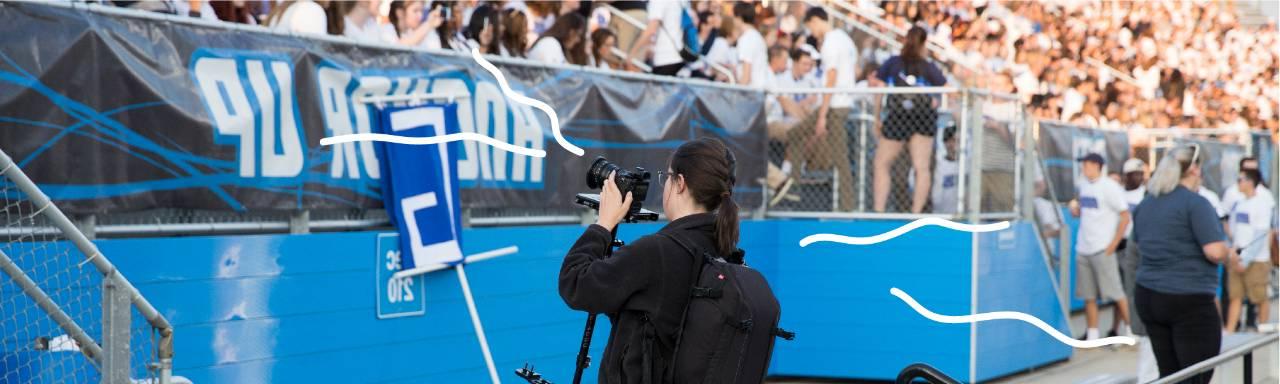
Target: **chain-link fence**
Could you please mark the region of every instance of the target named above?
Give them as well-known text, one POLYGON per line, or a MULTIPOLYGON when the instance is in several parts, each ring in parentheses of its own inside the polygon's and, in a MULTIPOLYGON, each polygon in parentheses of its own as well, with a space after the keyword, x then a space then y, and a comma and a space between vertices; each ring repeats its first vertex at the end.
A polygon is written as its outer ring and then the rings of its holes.
POLYGON ((1012 216, 1019 211, 1021 198, 1029 194, 1019 193, 1022 188, 1024 141, 1027 123, 1025 110, 1015 97, 970 89, 967 95, 970 126, 975 127, 972 147, 980 179, 976 188, 978 192, 970 204, 976 203, 982 215, 993 216, 1012 216))
POLYGON ((0 219, 3 223, 0 233, 0 331, 0 383, 61 383, 76 382, 131 383, 167 383, 172 359, 172 329, 167 322, 64 215, 49 200, 4 153, 0 151, 0 198, 3 202, 0 219))
POLYGON ((776 217, 898 217, 926 215, 956 216, 974 214, 984 217, 1012 216, 1021 211, 1019 189, 1032 187, 1023 183, 1023 148, 1027 146, 1027 119, 1022 104, 1012 96, 942 87, 891 87, 843 89, 776 89, 768 91, 768 130, 770 138, 769 175, 763 182, 768 196, 764 215, 776 217), (828 114, 820 120, 818 113, 825 98, 830 98, 828 114))

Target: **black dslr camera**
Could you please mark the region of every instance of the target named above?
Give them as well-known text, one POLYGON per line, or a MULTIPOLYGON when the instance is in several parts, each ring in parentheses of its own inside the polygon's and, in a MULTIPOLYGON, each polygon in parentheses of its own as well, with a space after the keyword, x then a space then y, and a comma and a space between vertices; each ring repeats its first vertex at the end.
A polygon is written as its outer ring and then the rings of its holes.
MULTIPOLYGON (((588 170, 586 177, 587 186, 591 189, 602 189, 611 172, 615 172, 614 181, 624 198, 627 192, 631 192, 633 201, 623 222, 657 221, 657 213, 642 208, 643 201, 646 199, 651 177, 649 172, 639 166, 632 171, 626 170, 608 161, 603 157, 597 157, 588 170)), ((576 197, 578 204, 597 210, 599 209, 599 195, 578 193, 576 197)))

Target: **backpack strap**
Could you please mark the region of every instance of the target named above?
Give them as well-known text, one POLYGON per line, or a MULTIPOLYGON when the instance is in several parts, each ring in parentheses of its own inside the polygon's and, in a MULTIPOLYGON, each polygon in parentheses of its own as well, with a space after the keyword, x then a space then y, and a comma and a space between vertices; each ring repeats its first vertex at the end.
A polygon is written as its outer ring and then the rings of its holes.
MULTIPOLYGON (((672 355, 670 364, 664 368, 662 383, 671 383, 674 379, 674 367, 681 345, 688 309, 692 301, 699 293, 697 285, 697 280, 700 276, 708 258, 708 254, 697 247, 692 247, 687 243, 676 236, 666 232, 659 232, 658 234, 675 242, 684 249, 692 256, 693 264, 690 269, 691 275, 687 286, 691 287, 690 302, 687 302, 682 312, 676 340, 672 355)), ((712 289, 706 289, 706 292, 701 293, 708 295, 703 297, 710 297, 712 289)), ((715 292, 719 294, 723 292, 715 292)))
POLYGON ((794 340, 796 334, 794 332, 788 331, 784 329, 779 327, 775 327, 772 332, 773 335, 788 341, 794 340))

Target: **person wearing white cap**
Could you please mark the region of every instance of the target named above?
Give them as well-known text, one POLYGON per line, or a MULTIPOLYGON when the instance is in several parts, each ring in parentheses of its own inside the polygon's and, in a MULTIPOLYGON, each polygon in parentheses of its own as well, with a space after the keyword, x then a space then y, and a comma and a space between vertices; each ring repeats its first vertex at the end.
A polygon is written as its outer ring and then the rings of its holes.
MULTIPOLYGON (((1159 378, 1159 372, 1153 351, 1144 326, 1135 308, 1131 306, 1129 314, 1131 332, 1137 337, 1137 343, 1139 350, 1139 356, 1137 368, 1137 382, 1142 383, 1153 381, 1159 378)), ((1146 196, 1146 164, 1143 160, 1136 158, 1130 158, 1123 164, 1122 173, 1122 179, 1125 190, 1125 199, 1131 214, 1146 196)), ((1135 278, 1140 258, 1138 246, 1132 235, 1134 223, 1130 222, 1126 234, 1126 239, 1119 261, 1121 273, 1121 278, 1126 297, 1131 302, 1135 302, 1135 278)))

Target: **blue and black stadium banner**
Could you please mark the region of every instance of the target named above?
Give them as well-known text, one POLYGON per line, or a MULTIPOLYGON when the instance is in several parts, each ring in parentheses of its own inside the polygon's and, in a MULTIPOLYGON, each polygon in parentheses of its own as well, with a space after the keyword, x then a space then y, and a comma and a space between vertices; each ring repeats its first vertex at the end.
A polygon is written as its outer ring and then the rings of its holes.
MULTIPOLYGON (((1081 127, 1057 122, 1040 121, 1039 148, 1044 157, 1047 173, 1046 177, 1051 181, 1060 200, 1067 201, 1075 197, 1075 185, 1082 177, 1076 159, 1088 153, 1097 153, 1103 156, 1107 173, 1121 173, 1124 161, 1131 157, 1128 132, 1120 130, 1107 130, 1081 127)), ((1173 139, 1173 145, 1185 145, 1196 144, 1201 146, 1204 172, 1202 185, 1220 195, 1236 181, 1239 160, 1246 155, 1244 147, 1238 144, 1185 138, 1173 139)), ((1148 162, 1148 169, 1153 170, 1155 164, 1150 164, 1150 159, 1145 157, 1141 160, 1148 162)), ((1161 148, 1155 155, 1157 160, 1164 155, 1161 148)), ((1265 152, 1268 147, 1257 147, 1265 152)))
MULTIPOLYGON (((546 114, 505 98, 494 78, 469 57, 365 46, 265 32, 115 15, 45 4, 0 2, 0 145, 66 210, 79 213, 101 213, 163 208, 227 210, 357 209, 382 207, 381 160, 372 142, 319 146, 321 137, 376 131, 377 106, 358 102, 363 96, 417 93, 453 93, 468 96, 456 100, 460 131, 481 133, 515 145, 546 150, 547 158, 524 157, 472 142, 461 143, 456 164, 463 208, 572 208, 574 194, 586 190, 585 172, 597 155, 623 166, 662 171, 672 150, 689 139, 710 136, 723 138, 738 155, 739 204, 756 205, 760 196, 756 180, 764 175, 766 141, 762 92, 497 61, 512 89, 553 105, 567 140, 587 150, 581 158, 558 147, 546 114)), ((661 194, 649 194, 647 205, 658 206, 661 194)))
POLYGON ((1077 159, 1089 153, 1096 153, 1104 157, 1106 173, 1121 173, 1124 161, 1130 157, 1129 137, 1125 131, 1093 129, 1051 121, 1040 121, 1039 126, 1039 148, 1046 170, 1045 179, 1053 186, 1056 197, 1063 203, 1076 197, 1076 184, 1082 177, 1077 159))

